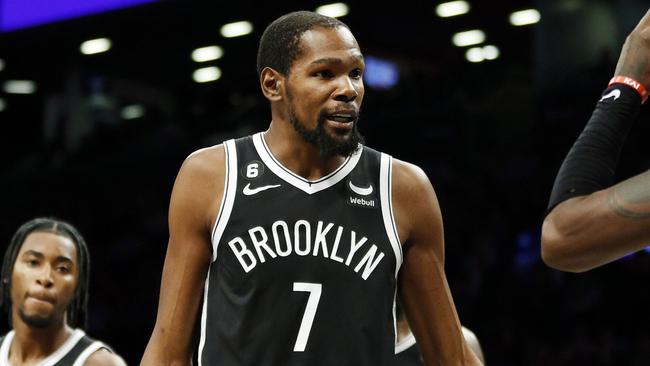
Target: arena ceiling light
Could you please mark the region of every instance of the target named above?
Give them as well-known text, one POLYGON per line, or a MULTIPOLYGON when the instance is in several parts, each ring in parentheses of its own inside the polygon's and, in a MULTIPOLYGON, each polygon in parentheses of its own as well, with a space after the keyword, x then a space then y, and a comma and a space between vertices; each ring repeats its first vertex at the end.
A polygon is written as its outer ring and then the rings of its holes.
POLYGON ((220 59, 223 55, 223 51, 221 47, 215 45, 213 46, 209 46, 198 48, 193 51, 191 55, 192 60, 196 62, 205 62, 220 59))
POLYGON ((482 48, 478 47, 474 47, 467 50, 465 55, 467 60, 470 62, 474 63, 483 62, 485 59, 483 55, 483 53, 482 48))
POLYGON ((130 120, 139 118, 143 117, 145 113, 145 109, 142 105, 136 104, 132 105, 129 105, 124 107, 121 111, 121 117, 126 120, 130 120))
POLYGON ((494 60, 499 57, 500 53, 498 48, 493 45, 487 45, 483 47, 473 47, 467 50, 466 55, 465 53, 466 59, 470 62, 475 63, 482 62, 488 60, 494 60))
POLYGON ((6 80, 3 86, 3 89, 6 93, 11 94, 33 94, 36 90, 36 83, 32 81, 28 80, 6 80))
POLYGON ((347 4, 339 2, 340 3, 334 3, 320 6, 316 8, 316 12, 323 15, 336 18, 344 16, 349 13, 349 8, 347 4))
POLYGON ((496 46, 492 45, 487 45, 482 48, 483 52, 483 56, 484 56, 486 60, 494 60, 498 58, 500 54, 499 50, 496 46))
POLYGON ((465 1, 450 1, 452 2, 447 2, 439 4, 436 8, 436 14, 440 17, 451 17, 460 15, 465 14, 470 11, 470 4, 465 1))
POLYGON ((230 38, 242 36, 246 35, 251 33, 253 29, 252 23, 245 21, 239 21, 237 22, 229 23, 222 26, 220 30, 221 35, 226 38, 230 38))
POLYGON ((4 111, 6 108, 6 103, 4 99, 0 98, 0 112, 4 111))
POLYGON ((87 55, 102 53, 108 51, 111 47, 111 40, 107 38, 98 38, 83 42, 80 46, 80 50, 82 54, 87 55))
POLYGON ((470 30, 468 31, 460 32, 453 35, 452 40, 453 44, 459 47, 463 47, 468 46, 479 44, 485 41, 485 33, 481 30, 470 30))
POLYGON ((540 13, 535 9, 527 9, 525 10, 518 11, 511 13, 509 19, 511 24, 515 26, 521 26, 533 24, 540 22, 541 17, 540 13))
POLYGON ((203 83, 210 82, 218 80, 221 76, 221 70, 215 66, 207 67, 198 69, 194 71, 193 76, 194 81, 198 83, 203 83))

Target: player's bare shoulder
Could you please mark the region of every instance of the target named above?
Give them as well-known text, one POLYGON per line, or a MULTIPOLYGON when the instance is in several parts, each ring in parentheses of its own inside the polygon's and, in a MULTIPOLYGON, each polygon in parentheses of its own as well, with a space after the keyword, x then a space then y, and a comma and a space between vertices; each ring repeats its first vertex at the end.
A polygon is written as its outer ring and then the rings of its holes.
POLYGON ((440 218, 440 213, 439 206, 434 189, 426 174, 421 168, 414 164, 397 159, 393 159, 392 168, 392 200, 395 214, 395 218, 402 241, 406 241, 412 238, 412 233, 416 231, 418 225, 420 225, 423 219, 440 218))
POLYGON ((103 348, 96 351, 90 355, 84 364, 84 366, 126 366, 125 362, 120 356, 103 348))
POLYGON ((226 170, 226 153, 223 143, 198 150, 189 155, 184 161, 176 178, 171 200, 170 213, 178 212, 182 217, 186 217, 190 213, 209 227, 214 220, 215 213, 220 204, 223 192, 226 170))
POLYGON ((423 189, 428 189, 433 190, 430 182, 425 172, 419 167, 417 165, 393 158, 393 163, 392 167, 393 171, 392 179, 394 188, 393 187, 393 192, 417 196, 420 192, 419 191, 423 189))
POLYGON ((225 149, 223 144, 219 144, 213 146, 200 149, 195 151, 188 156, 183 163, 180 174, 186 174, 198 179, 207 179, 209 182, 215 178, 223 177, 225 173, 225 164, 226 156, 225 149))

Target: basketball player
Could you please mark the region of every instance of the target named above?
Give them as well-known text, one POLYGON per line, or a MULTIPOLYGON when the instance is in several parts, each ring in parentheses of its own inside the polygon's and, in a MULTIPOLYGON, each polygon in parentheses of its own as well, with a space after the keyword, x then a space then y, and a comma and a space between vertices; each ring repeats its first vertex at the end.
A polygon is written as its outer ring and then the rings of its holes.
POLYGON ((0 339, 0 366, 36 365, 45 366, 110 365, 121 366, 126 364, 104 344, 88 337, 82 329, 75 327, 85 325, 90 261, 87 248, 83 238, 75 228, 66 222, 47 218, 36 218, 22 225, 14 235, 5 253, 2 268, 0 299, 3 308, 8 314, 12 330, 0 339))
POLYGON ((542 255, 548 266, 565 271, 582 272, 603 265, 647 246, 650 240, 650 172, 646 172, 614 185, 614 174, 626 136, 639 112, 640 105, 647 99, 647 89, 650 85, 650 12, 646 14, 625 41, 612 79, 599 100, 589 122, 563 162, 554 184, 547 215, 542 230, 542 255))
POLYGON ((549 266, 565 271, 582 272, 602 265, 645 247, 650 241, 650 172, 646 172, 614 185, 614 174, 625 139, 639 111, 640 106, 647 98, 647 89, 650 85, 650 12, 646 14, 627 38, 621 52, 613 78, 598 102, 589 122, 563 162, 555 182, 550 200, 548 214, 543 224, 542 237, 542 256, 549 266))
POLYGON ((277 19, 265 31, 259 44, 257 66, 262 92, 271 104, 271 122, 267 131, 197 151, 185 161, 176 180, 171 199, 169 217, 170 237, 163 273, 157 321, 141 364, 146 365, 190 365, 194 349, 193 334, 198 330, 198 365, 258 366, 337 365, 372 366, 389 365, 395 357, 395 300, 398 283, 409 319, 427 365, 475 365, 480 364, 463 339, 457 313, 445 278, 442 218, 434 191, 423 170, 361 145, 357 123, 364 92, 363 80, 364 60, 359 47, 349 28, 338 20, 309 12, 294 12, 277 19))

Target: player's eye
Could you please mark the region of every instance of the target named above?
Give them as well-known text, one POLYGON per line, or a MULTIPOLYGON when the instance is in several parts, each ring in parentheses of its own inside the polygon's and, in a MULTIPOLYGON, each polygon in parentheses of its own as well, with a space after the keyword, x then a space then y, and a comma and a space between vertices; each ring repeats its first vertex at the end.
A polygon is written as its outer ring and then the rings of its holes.
POLYGON ((322 78, 328 79, 334 77, 334 73, 329 70, 320 70, 322 71, 317 71, 314 75, 319 77, 322 78))
POLYGON ((362 77, 363 73, 364 72, 360 69, 359 68, 355 69, 350 73, 350 77, 354 79, 359 79, 362 77))

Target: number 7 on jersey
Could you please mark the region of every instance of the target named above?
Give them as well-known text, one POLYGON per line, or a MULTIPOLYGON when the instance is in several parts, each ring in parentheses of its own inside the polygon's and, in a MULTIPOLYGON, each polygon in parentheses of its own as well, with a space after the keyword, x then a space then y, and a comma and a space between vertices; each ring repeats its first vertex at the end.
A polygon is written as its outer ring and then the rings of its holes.
POLYGON ((322 291, 322 285, 319 283, 313 283, 295 282, 293 285, 293 291, 309 292, 309 296, 296 341, 293 351, 296 352, 304 352, 306 345, 312 326, 322 291))

